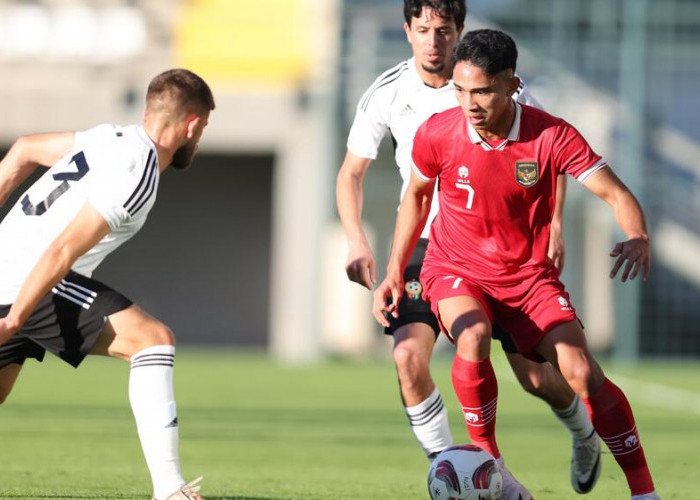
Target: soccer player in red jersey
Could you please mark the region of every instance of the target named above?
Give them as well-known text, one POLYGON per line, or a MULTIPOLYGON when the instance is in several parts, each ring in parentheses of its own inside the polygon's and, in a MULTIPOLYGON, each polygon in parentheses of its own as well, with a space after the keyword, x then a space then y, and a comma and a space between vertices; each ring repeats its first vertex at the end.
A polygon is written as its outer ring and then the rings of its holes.
POLYGON ((374 314, 381 325, 388 326, 387 314, 395 315, 403 289, 403 269, 426 220, 436 180, 441 211, 433 223, 421 275, 426 297, 438 318, 443 331, 457 346, 452 372, 454 388, 463 407, 471 441, 499 457, 495 436, 497 383, 489 358, 492 321, 497 320, 513 337, 519 352, 535 360, 547 360, 559 369, 573 390, 583 399, 596 429, 625 473, 633 500, 658 500, 639 438, 632 412, 624 393, 607 378, 588 350, 582 327, 552 261, 547 256, 549 229, 554 204, 557 174, 570 174, 613 208, 615 218, 629 239, 616 244, 610 255, 617 258, 609 275, 613 279, 621 269, 623 282, 641 275, 645 281, 650 271, 650 247, 643 211, 634 196, 572 125, 541 110, 517 103, 510 97, 520 80, 514 75, 518 51, 512 39, 502 31, 478 30, 466 34, 455 50, 453 79, 459 106, 432 116, 419 128, 414 140, 412 178, 399 210, 387 276, 374 293, 374 314))
MULTIPOLYGON (((364 178, 385 135, 391 135, 397 169, 402 181, 401 194, 410 182, 413 140, 419 126, 432 115, 457 106, 452 76, 452 54, 462 34, 467 10, 465 0, 404 0, 404 29, 411 48, 412 57, 399 63, 381 74, 360 98, 347 142, 347 153, 338 174, 336 188, 338 213, 347 237, 348 248, 346 271, 349 279, 371 290, 375 284, 375 259, 362 223, 364 178)), ((434 196, 427 222, 404 271, 405 292, 399 304, 398 315, 384 331, 394 339, 392 352, 404 411, 412 432, 430 461, 453 443, 446 406, 430 372, 430 361, 440 327, 429 303, 421 299, 422 286, 419 278, 430 232, 430 225, 439 208, 438 197, 434 196)), ((519 354, 509 334, 494 324, 493 338, 499 340, 518 381, 526 391, 544 400, 572 437, 570 476, 572 486, 577 493, 586 493, 592 490, 601 471, 599 438, 594 430, 584 404, 550 363, 536 363, 519 354)), ((558 176, 557 203, 550 226, 549 255, 560 270, 564 264, 563 213, 567 177, 558 176)), ((504 464, 500 464, 504 480, 503 500, 528 498, 530 494, 510 476, 504 464)), ((541 107, 522 80, 512 98, 521 103, 541 107)))

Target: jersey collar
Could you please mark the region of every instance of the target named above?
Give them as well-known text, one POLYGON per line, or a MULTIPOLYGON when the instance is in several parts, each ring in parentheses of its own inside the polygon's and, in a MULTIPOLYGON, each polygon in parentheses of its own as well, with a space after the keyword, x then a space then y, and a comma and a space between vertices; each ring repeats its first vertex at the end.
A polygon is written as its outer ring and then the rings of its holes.
POLYGON ((142 125, 137 125, 136 129, 137 135, 144 143, 152 149, 157 152, 157 147, 156 149, 155 145, 145 130, 144 126, 141 124, 142 125))
POLYGON ((143 124, 141 124, 136 126, 137 135, 144 143, 146 145, 151 148, 156 156, 156 160, 159 173, 160 171, 160 166, 158 160, 158 151, 154 143, 145 130, 143 124))
POLYGON ((469 138, 473 144, 480 144, 484 150, 503 150, 508 142, 518 141, 520 129, 522 109, 520 104, 516 101, 514 101, 515 107, 515 118, 508 135, 506 139, 495 148, 488 144, 478 133, 469 122, 467 122, 469 138))
POLYGON ((414 56, 407 60, 407 61, 410 72, 415 85, 423 88, 435 91, 453 90, 453 82, 450 78, 447 83, 441 87, 436 88, 429 85, 422 79, 420 75, 416 66, 416 61, 414 56))

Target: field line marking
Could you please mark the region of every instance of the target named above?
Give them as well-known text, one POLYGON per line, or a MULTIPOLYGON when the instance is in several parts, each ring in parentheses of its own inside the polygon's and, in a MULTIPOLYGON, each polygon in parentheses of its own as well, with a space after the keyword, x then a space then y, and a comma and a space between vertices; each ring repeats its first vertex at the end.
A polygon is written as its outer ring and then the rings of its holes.
MULTIPOLYGON (((676 388, 668 385, 645 381, 641 381, 610 372, 606 372, 606 376, 623 390, 628 398, 634 402, 655 408, 685 412, 696 415, 700 415, 700 392, 676 388)), ((511 371, 509 375, 499 376, 499 381, 505 381, 519 385, 518 381, 511 371)))
POLYGON ((610 374, 609 378, 621 387, 628 397, 648 406, 664 409, 669 409, 688 412, 692 414, 700 415, 700 393, 693 391, 677 388, 663 384, 645 381, 640 381, 616 374, 610 374))

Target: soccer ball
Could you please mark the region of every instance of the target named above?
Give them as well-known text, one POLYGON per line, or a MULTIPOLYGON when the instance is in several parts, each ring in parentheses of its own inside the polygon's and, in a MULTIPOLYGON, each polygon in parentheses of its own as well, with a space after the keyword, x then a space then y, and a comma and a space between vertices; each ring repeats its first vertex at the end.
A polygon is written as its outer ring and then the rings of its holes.
POLYGON ((479 447, 471 445, 460 445, 448 448, 440 453, 434 460, 430 468, 428 476, 428 489, 431 500, 500 500, 503 480, 495 460, 489 453, 479 447))

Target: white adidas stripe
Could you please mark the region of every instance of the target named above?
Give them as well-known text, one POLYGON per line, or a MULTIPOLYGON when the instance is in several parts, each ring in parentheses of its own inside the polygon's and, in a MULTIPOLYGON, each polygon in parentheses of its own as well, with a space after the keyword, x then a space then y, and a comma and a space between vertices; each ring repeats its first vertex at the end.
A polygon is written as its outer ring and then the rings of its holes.
POLYGON ((57 284, 55 288, 64 294, 69 295, 77 299, 90 304, 94 303, 94 298, 96 297, 96 293, 92 293, 86 294, 86 293, 65 285, 70 285, 70 283, 62 283, 57 284))
POLYGON ((81 291, 90 296, 95 297, 97 296, 97 292, 95 292, 87 288, 72 282, 67 281, 64 279, 60 281, 59 285, 63 285, 81 291))
POLYGON ((67 281, 64 279, 59 282, 52 290, 54 294, 72 302, 85 309, 88 310, 94 301, 94 299, 97 295, 97 293, 77 284, 67 281))
POLYGON ((89 303, 83 302, 80 301, 66 293, 62 292, 56 288, 55 288, 51 290, 55 294, 65 299, 70 301, 87 310, 89 309, 90 305, 89 303))

